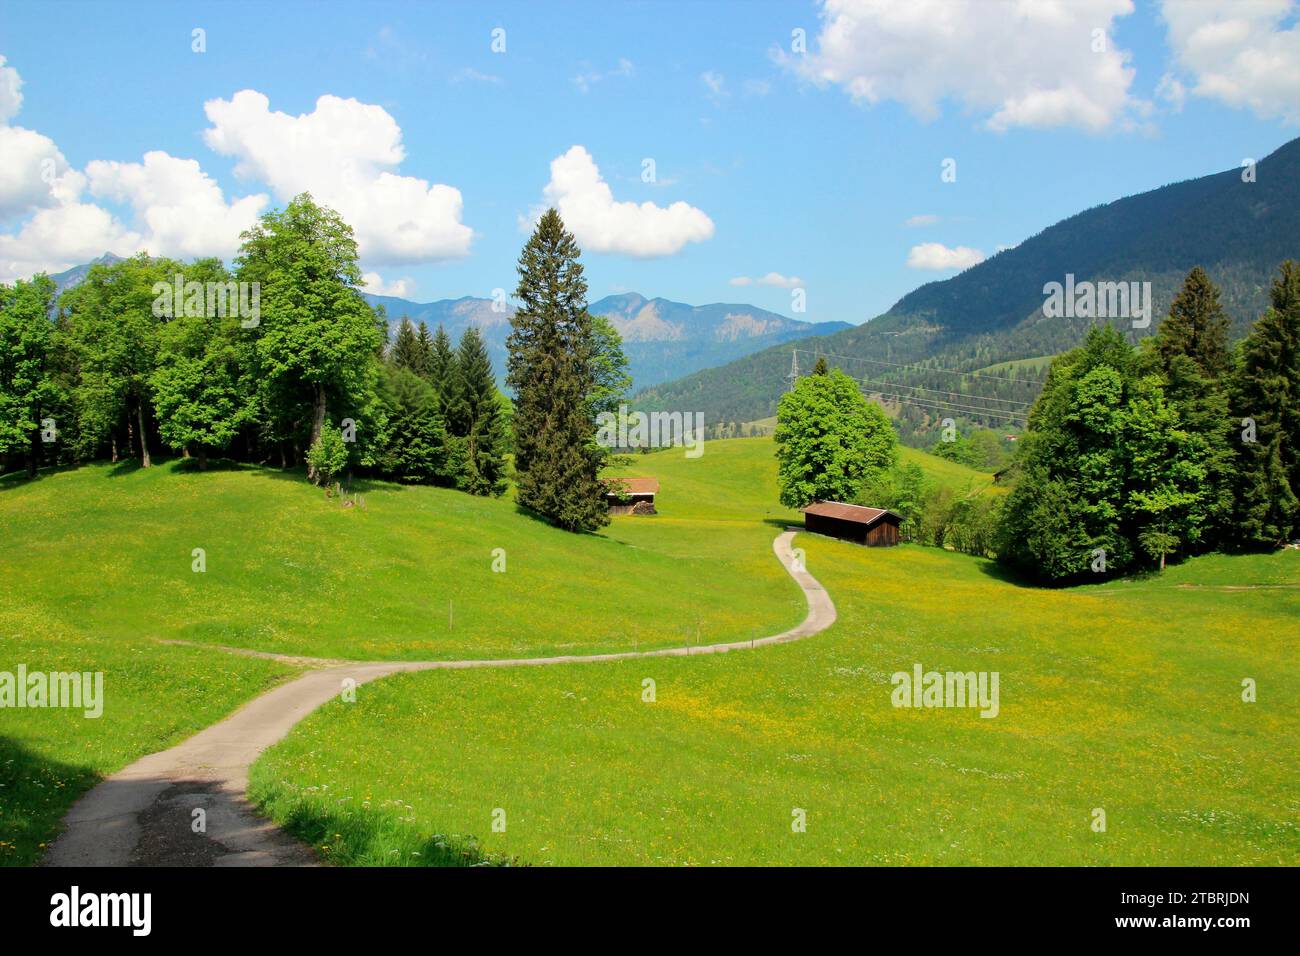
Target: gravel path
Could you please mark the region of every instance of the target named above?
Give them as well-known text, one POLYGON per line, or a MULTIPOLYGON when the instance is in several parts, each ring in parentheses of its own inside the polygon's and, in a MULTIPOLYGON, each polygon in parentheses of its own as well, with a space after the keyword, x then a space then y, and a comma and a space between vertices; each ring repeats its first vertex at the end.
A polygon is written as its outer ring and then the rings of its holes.
POLYGON ((797 567, 791 545, 794 529, 778 535, 772 546, 778 559, 803 590, 810 610, 802 624, 779 634, 747 641, 633 652, 510 659, 409 662, 345 662, 289 656, 279 659, 315 668, 257 698, 228 717, 170 749, 146 756, 107 778, 78 800, 64 817, 64 831, 48 851, 42 863, 49 866, 260 866, 315 865, 312 852, 255 812, 246 797, 249 769, 258 756, 289 733, 293 725, 339 693, 345 679, 361 683, 403 671, 556 665, 721 653, 795 641, 818 633, 833 624, 837 613, 826 591, 810 574, 797 567))

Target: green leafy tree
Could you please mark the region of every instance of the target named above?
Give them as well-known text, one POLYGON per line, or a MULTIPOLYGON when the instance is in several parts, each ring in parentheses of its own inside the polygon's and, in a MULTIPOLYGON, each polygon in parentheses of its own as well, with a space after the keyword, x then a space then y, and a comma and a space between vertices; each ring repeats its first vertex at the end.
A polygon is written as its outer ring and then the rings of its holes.
POLYGON ((1294 531, 1300 516, 1297 494, 1300 490, 1300 263, 1284 262, 1271 290, 1271 306, 1260 318, 1242 344, 1231 387, 1234 418, 1241 425, 1236 451, 1234 488, 1236 505, 1235 523, 1241 543, 1256 547, 1274 547, 1286 541, 1294 531))
MULTIPOLYGON (((149 379, 161 438, 173 448, 194 449, 201 469, 206 467, 209 452, 225 449, 256 412, 255 386, 248 363, 251 353, 241 319, 232 309, 223 317, 205 307, 203 314, 192 315, 182 308, 159 324, 156 366, 149 379)), ((219 260, 206 259, 185 268, 185 281, 228 283, 231 277, 219 260)))
POLYGON ((628 360, 624 351, 622 337, 606 316, 591 316, 592 355, 591 362, 593 384, 590 397, 593 418, 602 412, 617 413, 632 385, 632 379, 628 369, 628 360))
POLYGON ((330 426, 325 426, 309 450, 307 456, 310 472, 317 483, 329 485, 347 469, 349 461, 349 451, 341 430, 330 426))
POLYGON ((455 365, 455 384, 448 419, 452 432, 463 442, 465 466, 459 484, 462 489, 477 495, 500 495, 505 487, 506 437, 494 372, 482 336, 474 326, 469 326, 463 334, 458 349, 455 365))
POLYGON ((148 411, 152 403, 151 380, 156 367, 161 317, 155 313, 159 298, 154 286, 158 284, 171 285, 183 266, 168 259, 152 259, 146 253, 110 264, 95 264, 84 280, 61 296, 67 340, 79 369, 75 389, 79 436, 85 453, 91 454, 106 441, 114 442, 115 431, 124 424, 130 445, 138 432, 141 462, 147 468, 151 462, 148 445, 148 411))
POLYGON ((28 477, 35 477, 41 449, 41 420, 43 413, 52 406, 56 391, 49 366, 53 329, 49 315, 54 297, 55 283, 42 273, 29 281, 18 280, 12 287, 0 286, 0 454, 17 453, 24 457, 28 477))
MULTIPOLYGON (((261 320, 256 330, 259 371, 266 384, 270 404, 293 410, 307 403, 310 407, 310 446, 316 447, 326 423, 329 404, 360 405, 362 393, 375 387, 377 376, 375 357, 383 342, 377 316, 360 295, 361 277, 353 231, 334 210, 318 205, 305 193, 294 198, 283 210, 266 213, 258 224, 244 234, 238 264, 239 280, 260 282, 261 320)), ((320 476, 309 458, 309 478, 320 476)))
POLYGON ((593 339, 579 248, 554 209, 549 209, 541 218, 518 260, 519 283, 514 297, 521 303, 511 318, 512 330, 508 339, 508 383, 514 391, 516 406, 514 422, 519 504, 549 518, 559 526, 572 531, 594 530, 609 522, 598 473, 602 456, 596 441, 596 426, 590 403, 594 381, 592 366, 593 339))
POLYGON ((885 412, 865 398, 852 378, 837 369, 799 379, 794 388, 780 399, 775 436, 779 469, 780 501, 788 507, 799 508, 817 500, 853 501, 868 480, 895 462, 897 439, 885 412))

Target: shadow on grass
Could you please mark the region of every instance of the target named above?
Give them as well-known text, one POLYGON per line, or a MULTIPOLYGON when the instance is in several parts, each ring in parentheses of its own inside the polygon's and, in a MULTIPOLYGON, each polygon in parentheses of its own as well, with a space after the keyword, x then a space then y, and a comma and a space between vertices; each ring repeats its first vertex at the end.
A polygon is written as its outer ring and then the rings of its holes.
POLYGON ((60 473, 73 471, 79 468, 80 464, 72 463, 41 467, 34 478, 29 478, 25 469, 0 474, 0 493, 15 490, 60 473))
POLYGON ((323 799, 316 797, 295 797, 281 789, 268 794, 253 794, 260 811, 271 816, 285 831, 311 846, 323 862, 341 866, 465 867, 518 865, 517 859, 483 852, 474 836, 423 835, 394 813, 381 810, 338 809, 335 801, 327 808, 323 799))
POLYGON ((60 820, 73 802, 96 783, 100 777, 94 770, 49 759, 33 751, 12 737, 0 734, 0 866, 30 866, 36 864, 44 851, 41 845, 50 843, 56 834, 60 820))

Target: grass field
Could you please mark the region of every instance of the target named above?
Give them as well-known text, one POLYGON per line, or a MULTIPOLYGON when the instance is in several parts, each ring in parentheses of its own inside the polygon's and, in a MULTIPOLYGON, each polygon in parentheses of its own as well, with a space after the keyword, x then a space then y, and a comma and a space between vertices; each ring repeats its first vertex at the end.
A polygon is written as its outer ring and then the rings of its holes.
POLYGON ((46 474, 31 484, 14 475, 0 480, 0 570, 6 597, 0 609, 0 670, 103 672, 107 706, 98 720, 60 709, 0 709, 0 864, 32 863, 72 800, 102 776, 202 729, 295 670, 280 663, 161 642, 182 641, 319 657, 398 659, 492 657, 618 650, 759 636, 790 626, 804 615, 800 593, 770 556, 771 520, 793 517, 778 506, 767 462, 742 443, 718 441, 707 446, 725 480, 697 481, 700 462, 675 453, 658 456, 664 499, 692 520, 620 518, 602 534, 576 538, 519 513, 510 501, 477 499, 447 490, 378 485, 365 489, 366 511, 343 510, 295 474, 248 468, 196 473, 172 463, 150 468, 100 465, 46 474), (756 514, 736 495, 757 481, 773 505, 756 514), (494 548, 506 549, 506 573, 491 571, 494 548), (193 571, 194 548, 205 550, 206 572, 193 571))
MULTIPOLYGON (((1300 555, 1201 558, 1170 569, 1167 575, 1068 590, 1022 587, 985 560, 921 547, 873 550, 801 534, 810 569, 835 599, 841 618, 831 630, 799 643, 725 655, 518 670, 412 673, 372 685, 357 705, 330 703, 254 766, 254 791, 269 811, 340 864, 414 864, 509 859, 536 864, 1294 864, 1300 861, 1296 787, 1300 555), (1001 713, 987 720, 971 709, 894 709, 889 675, 921 663, 926 670, 998 671, 1001 713), (1242 679, 1258 681, 1258 702, 1242 702, 1242 679), (791 831, 796 808, 807 813, 807 832, 791 831), (1093 832, 1094 809, 1106 812, 1106 832, 1093 832), (656 683, 656 701, 642 701, 645 678, 656 683), (497 812, 504 812, 505 832, 491 829, 497 812)), ((669 532, 690 524, 695 494, 717 497, 702 486, 682 501, 664 501, 655 525, 669 532)), ((707 456, 737 509, 764 507, 759 490, 739 501, 726 473, 739 463, 707 456)), ((655 474, 662 457, 649 456, 638 473, 655 474)), ((769 444, 753 441, 753 467, 769 444)))
MULTIPOLYGON (((1296 863, 1296 638, 1300 612, 1300 553, 1248 558, 1213 556, 1174 566, 1163 576, 1053 592, 1018 586, 978 559, 912 546, 878 552, 801 534, 810 568, 836 600, 841 620, 829 631, 798 644, 686 659, 404 675, 365 685, 355 705, 328 704, 254 767, 255 792, 271 813, 338 863, 467 864, 506 858, 529 863, 1296 863), (927 669, 999 670, 1002 714, 989 721, 968 710, 899 710, 889 705, 889 675, 919 662, 927 669), (1259 702, 1240 702, 1243 677, 1258 680, 1259 702), (1106 808, 1108 832, 1090 830, 1092 807, 1106 808), (808 811, 807 833, 790 831, 792 809, 808 811), (644 678, 656 680, 656 702, 642 702, 644 678), (495 810, 505 811, 505 833, 491 830, 495 810)), ((0 615, 0 669, 104 671, 106 712, 96 721, 65 710, 0 710, 0 865, 34 862, 67 806, 99 777, 200 729, 295 670, 283 664, 158 639, 326 657, 414 659, 568 653, 726 640, 774 633, 803 618, 804 599, 770 553, 772 537, 798 516, 777 505, 771 440, 711 441, 699 460, 671 451, 632 457, 620 473, 660 477, 659 516, 618 518, 602 534, 573 537, 527 517, 512 505, 432 488, 366 487, 366 511, 343 510, 296 476, 270 471, 95 466, 0 484, 0 573, 7 589, 0 615), (490 571, 495 547, 507 549, 507 572, 490 571), (192 572, 193 548, 206 550, 206 573, 192 572)), ((960 489, 985 487, 991 477, 905 448, 938 481, 960 489)))

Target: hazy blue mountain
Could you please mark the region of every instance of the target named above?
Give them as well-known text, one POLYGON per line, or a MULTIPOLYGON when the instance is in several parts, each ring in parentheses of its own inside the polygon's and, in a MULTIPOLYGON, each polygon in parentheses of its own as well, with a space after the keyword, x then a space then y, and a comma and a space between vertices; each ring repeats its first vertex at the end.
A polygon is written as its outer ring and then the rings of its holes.
MULTIPOLYGON (((694 306, 661 298, 648 299, 634 292, 604 297, 588 306, 593 314, 606 316, 622 335, 635 387, 646 387, 708 367, 723 364, 777 343, 849 328, 846 322, 806 323, 749 305, 722 303, 694 306)), ((366 294, 368 302, 383 305, 393 328, 404 315, 416 323, 425 323, 432 332, 441 323, 455 341, 470 323, 479 326, 498 375, 504 375, 506 347, 513 307, 506 305, 502 311, 493 311, 493 300, 469 297, 424 303, 393 297, 366 294)))

